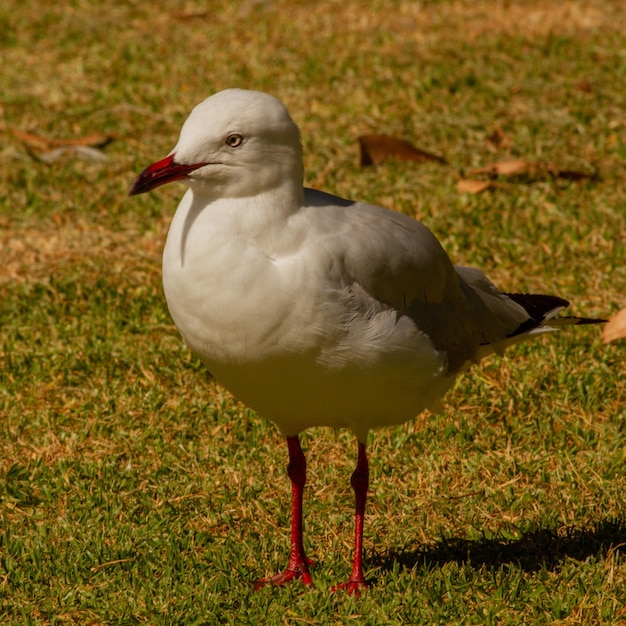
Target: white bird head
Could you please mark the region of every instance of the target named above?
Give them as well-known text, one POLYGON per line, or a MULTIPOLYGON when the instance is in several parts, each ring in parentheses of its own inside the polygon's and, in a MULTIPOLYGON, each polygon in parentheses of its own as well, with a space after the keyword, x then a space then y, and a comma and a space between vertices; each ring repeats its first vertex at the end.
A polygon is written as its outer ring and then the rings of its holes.
POLYGON ((196 106, 182 127, 177 144, 167 157, 151 165, 138 175, 130 190, 129 195, 140 194, 172 181, 183 181, 197 193, 216 198, 253 196, 287 185, 302 188, 303 180, 302 152, 299 131, 282 102, 273 96, 260 92, 238 89, 229 89, 217 93, 196 106))

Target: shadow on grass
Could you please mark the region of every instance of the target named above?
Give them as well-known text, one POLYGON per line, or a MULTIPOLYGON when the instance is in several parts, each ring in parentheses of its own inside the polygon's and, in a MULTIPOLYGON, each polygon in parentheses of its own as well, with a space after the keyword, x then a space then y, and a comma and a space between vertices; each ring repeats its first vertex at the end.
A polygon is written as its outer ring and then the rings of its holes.
POLYGON ((504 564, 513 564, 526 571, 533 571, 544 568, 551 569, 567 558, 583 560, 589 557, 603 557, 611 550, 626 543, 626 520, 605 520, 592 527, 582 528, 567 526, 534 530, 523 534, 520 539, 485 538, 474 540, 455 538, 445 539, 431 546, 405 547, 401 549, 393 549, 381 554, 372 554, 368 560, 370 566, 378 567, 386 571, 392 570, 396 562, 407 569, 422 565, 426 567, 437 566, 452 562, 475 567, 486 566, 500 566, 504 564))

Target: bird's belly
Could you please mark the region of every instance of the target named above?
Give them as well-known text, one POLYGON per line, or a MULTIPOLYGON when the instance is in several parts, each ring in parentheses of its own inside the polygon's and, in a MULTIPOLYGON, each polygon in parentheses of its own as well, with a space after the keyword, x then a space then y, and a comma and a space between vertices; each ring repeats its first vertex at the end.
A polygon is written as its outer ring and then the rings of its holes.
POLYGON ((307 355, 296 355, 287 358, 236 366, 207 363, 218 381, 243 402, 275 423, 285 436, 294 435, 308 428, 319 426, 343 427, 350 428, 363 442, 369 429, 400 424, 414 417, 425 409, 438 410, 440 397, 453 385, 455 379, 429 368, 421 368, 415 359, 387 363, 384 367, 361 367, 357 364, 345 366, 339 370, 332 370, 307 355))

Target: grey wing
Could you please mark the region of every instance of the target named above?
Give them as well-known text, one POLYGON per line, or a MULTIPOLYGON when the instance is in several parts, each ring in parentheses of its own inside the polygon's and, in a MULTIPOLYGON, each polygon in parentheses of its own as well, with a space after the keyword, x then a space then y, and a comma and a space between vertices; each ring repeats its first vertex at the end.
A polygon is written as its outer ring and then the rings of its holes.
POLYGON ((469 362, 477 361, 486 351, 484 346, 490 346, 497 352, 503 352, 508 337, 531 318, 525 308, 501 292, 477 269, 454 266, 436 238, 425 226, 405 215, 370 205, 355 204, 347 208, 349 231, 342 236, 345 249, 345 272, 364 291, 382 306, 395 309, 399 317, 409 317, 418 329, 427 335, 437 350, 446 352, 447 368, 450 373, 458 372, 469 362))

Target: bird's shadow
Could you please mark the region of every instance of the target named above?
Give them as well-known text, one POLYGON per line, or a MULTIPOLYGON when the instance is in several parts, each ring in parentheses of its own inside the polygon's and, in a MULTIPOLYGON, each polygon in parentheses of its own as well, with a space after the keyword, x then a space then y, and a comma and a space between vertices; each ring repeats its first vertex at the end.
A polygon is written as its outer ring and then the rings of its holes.
POLYGON ((590 527, 561 526, 554 528, 540 528, 524 533, 520 538, 510 539, 485 537, 474 540, 459 538, 446 538, 431 545, 412 544, 380 553, 369 554, 369 566, 385 571, 391 571, 399 565, 405 569, 437 567, 452 562, 477 568, 482 566, 495 567, 510 564, 529 572, 541 569, 554 569, 566 558, 582 561, 589 557, 603 557, 610 551, 626 544, 626 520, 603 520, 590 527))

